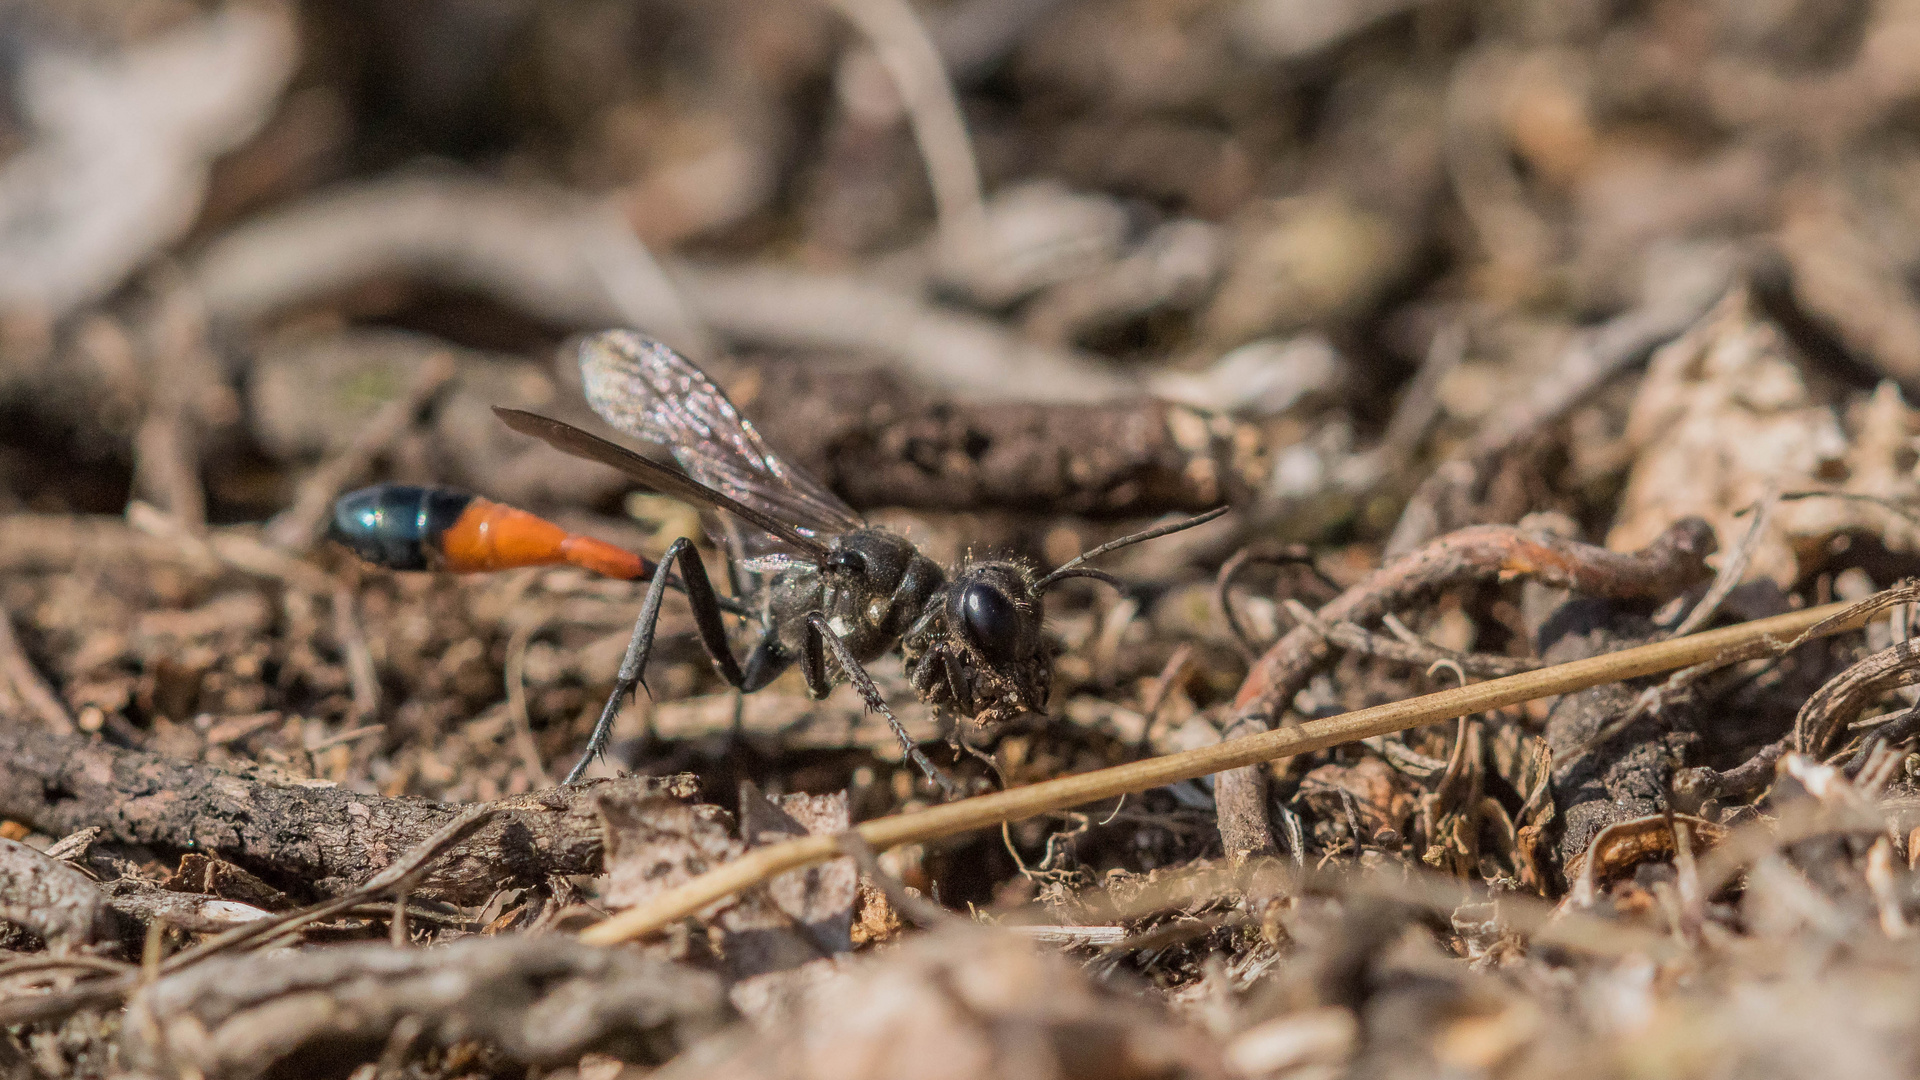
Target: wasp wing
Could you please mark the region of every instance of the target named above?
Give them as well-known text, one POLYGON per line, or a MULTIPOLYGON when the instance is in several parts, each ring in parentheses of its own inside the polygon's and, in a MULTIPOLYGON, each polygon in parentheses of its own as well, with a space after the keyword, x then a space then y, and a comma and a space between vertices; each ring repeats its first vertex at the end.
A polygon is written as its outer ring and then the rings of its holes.
MULTIPOLYGON (((826 538, 863 527, 863 519, 812 475, 781 460, 715 383, 687 359, 665 345, 632 331, 616 330, 594 335, 581 344, 579 355, 586 397, 593 410, 616 428, 665 448, 689 477, 745 506, 752 507, 809 537, 826 538)), ((735 556, 753 557, 767 553, 764 546, 735 535, 735 556)))
POLYGON ((765 512, 706 485, 665 464, 652 460, 567 423, 521 410, 497 407, 493 411, 512 430, 540 439, 562 452, 617 468, 650 489, 692 504, 722 510, 761 530, 798 553, 817 562, 827 555, 826 544, 765 512))

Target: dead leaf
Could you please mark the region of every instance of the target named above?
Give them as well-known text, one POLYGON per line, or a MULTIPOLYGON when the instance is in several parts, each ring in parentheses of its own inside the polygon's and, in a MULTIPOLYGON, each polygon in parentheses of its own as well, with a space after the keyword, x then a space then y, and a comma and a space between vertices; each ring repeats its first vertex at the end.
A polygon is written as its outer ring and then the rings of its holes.
POLYGON ((614 910, 645 904, 664 892, 738 856, 746 847, 730 835, 730 815, 718 807, 659 797, 634 798, 604 795, 597 803, 605 840, 605 864, 609 881, 601 899, 614 910))
POLYGON ((1656 353, 1630 412, 1626 438, 1638 451, 1608 544, 1616 550, 1635 550, 1682 516, 1699 515, 1713 524, 1725 551, 1745 532, 1750 517, 1740 516, 1775 483, 1783 493, 1830 491, 1868 498, 1790 498, 1780 504, 1752 559, 1751 573, 1790 589, 1801 574, 1801 555, 1820 552, 1833 536, 1856 530, 1875 534, 1893 551, 1920 551, 1920 524, 1870 500, 1912 503, 1920 498, 1915 468, 1920 419, 1890 382, 1843 415, 1837 405, 1816 399, 1784 334, 1755 307, 1745 288, 1728 295, 1689 332, 1656 353))
MULTIPOLYGON (((852 951, 851 929, 859 876, 853 858, 842 858, 784 873, 742 897, 741 903, 721 913, 722 945, 730 970, 740 977, 790 969, 817 959, 852 951)), ((846 793, 818 796, 799 794, 770 798, 749 782, 741 788, 742 833, 749 848, 804 835, 834 835, 850 827, 846 793)))
MULTIPOLYGON (((859 877, 855 861, 849 857, 784 873, 768 883, 766 892, 776 908, 805 930, 830 954, 848 951, 859 877)), ((847 793, 825 795, 792 794, 770 799, 749 783, 742 786, 742 834, 750 848, 802 835, 838 835, 851 827, 847 793)))
POLYGON ((1577 878, 1569 900, 1579 905, 1590 903, 1599 889, 1612 882, 1630 877, 1638 866, 1645 862, 1671 860, 1677 852, 1672 825, 1677 822, 1687 824, 1693 855, 1701 856, 1726 837, 1728 830, 1723 826, 1692 815, 1674 814, 1670 818, 1666 815, 1651 815, 1614 823, 1597 833, 1584 855, 1568 868, 1569 876, 1577 878))
POLYGON ((1211 1037, 1177 1023, 1139 1000, 1098 990, 1078 966, 1003 932, 975 926, 959 926, 913 940, 884 954, 846 964, 842 974, 816 982, 788 1018, 722 1051, 686 1056, 658 1074, 664 1080, 715 1077, 745 1080, 868 1080, 906 1076, 927 1080, 971 1080, 1012 1076, 1088 1080, 1227 1076, 1211 1037))
POLYGON ((164 888, 178 892, 209 894, 216 897, 269 910, 285 910, 291 906, 291 901, 286 895, 242 868, 226 861, 196 853, 182 855, 178 868, 164 884, 164 888))

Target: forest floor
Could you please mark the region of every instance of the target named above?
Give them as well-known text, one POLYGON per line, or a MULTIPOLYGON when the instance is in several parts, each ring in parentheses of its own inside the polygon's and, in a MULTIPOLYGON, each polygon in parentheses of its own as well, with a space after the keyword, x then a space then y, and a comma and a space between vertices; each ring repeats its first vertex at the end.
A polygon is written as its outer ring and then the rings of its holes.
MULTIPOLYGON (((1920 667, 1909 578, 1919 575, 1920 207, 1920 3, 1910 0, 1601 3, 1596 0, 832 0, 451 0, 335 5, 253 0, 0 0, 0 698, 0 1077, 770 1077, 1909 1076, 1920 1061, 1920 667), (379 570, 325 538, 334 498, 372 482, 452 485, 653 557, 687 535, 719 583, 733 580, 698 511, 506 430, 493 405, 592 423, 575 354, 582 333, 641 327, 707 370, 785 460, 946 567, 992 556, 1047 570, 1135 530, 1227 505, 1224 517, 1108 554, 1046 594, 1047 707, 982 725, 923 703, 899 654, 870 664, 879 692, 957 793, 944 795, 849 686, 814 701, 797 671, 742 696, 714 671, 682 595, 668 593, 643 691, 617 711, 608 755, 563 786, 612 685, 647 585, 552 565, 481 574, 379 570), (1843 602, 1870 622, 1588 687, 874 851, 864 848, 738 890, 616 945, 595 936, 689 881, 803 837, 1324 721, 1353 711, 1843 602)), ((738 655, 761 627, 728 617, 738 655)))

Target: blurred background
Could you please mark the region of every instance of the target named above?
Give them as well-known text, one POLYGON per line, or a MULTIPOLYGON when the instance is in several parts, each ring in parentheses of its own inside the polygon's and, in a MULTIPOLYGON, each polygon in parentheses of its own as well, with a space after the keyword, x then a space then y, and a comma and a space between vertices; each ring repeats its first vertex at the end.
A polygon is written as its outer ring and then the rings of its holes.
MULTIPOLYGON (((1468 446, 1539 384, 1560 376, 1593 387, 1697 316, 1736 274, 1841 385, 1920 380, 1920 112, 1920 7, 1907 0, 948 0, 944 1, 411 0, 294 4, 169 0, 6 0, 0 17, 0 508, 117 513, 136 496, 189 524, 263 520, 290 504, 302 474, 348 445, 434 354, 458 368, 422 421, 367 455, 359 475, 459 483, 504 499, 619 513, 615 477, 549 456, 495 428, 485 403, 579 408, 556 347, 581 330, 639 325, 709 366, 778 443, 860 505, 1144 515, 1231 499, 1292 536, 1388 536, 1424 467, 1468 446), (1594 327, 1610 327, 1594 372, 1566 374, 1594 327), (1032 464, 1062 450, 1097 458, 1038 477, 1032 464), (968 419, 969 402, 1015 402, 1036 410, 968 419)), ((1561 459, 1474 499, 1473 519, 1504 521, 1554 500, 1602 530, 1624 469, 1618 404, 1565 410, 1561 459)))
MULTIPOLYGON (((513 404, 590 424, 567 342, 616 324, 658 334, 708 368, 784 453, 939 558, 996 549, 1051 565, 1148 519, 1233 503, 1229 518, 1114 559, 1136 592, 1067 589, 1048 611, 1066 647, 1054 701, 1081 733, 1003 767, 1036 776, 1210 740, 1249 658, 1212 601, 1214 569, 1243 544, 1309 543, 1335 585, 1450 528, 1555 510, 1563 531, 1637 548, 1682 514, 1706 514, 1722 532, 1766 489, 1839 485, 1858 499, 1911 499, 1920 422, 1902 399, 1920 383, 1920 3, 1915 0, 699 0, 406 0, 296 4, 170 0, 3 0, 0 40, 0 594, 62 717, 131 745, 215 761, 240 753, 371 790, 471 799, 539 786, 580 741, 620 654, 638 593, 566 570, 463 582, 369 573, 318 540, 334 495, 375 480, 456 484, 647 551, 699 529, 690 512, 504 430, 488 407, 513 404), (1648 355, 1692 326, 1694 344, 1645 375, 1648 355)), ((755 759, 734 744, 649 758, 648 769, 697 768, 801 791, 853 785, 861 817, 900 806, 885 734, 850 700, 826 707, 853 735, 793 735, 797 687, 735 703, 706 669, 679 606, 670 603, 655 694, 623 720, 623 739, 746 728, 772 734, 755 759)), ((1882 553, 1913 547, 1914 523, 1865 501, 1784 503, 1752 565, 1786 591, 1810 582, 1851 528, 1882 553)), ((1425 628, 1454 647, 1523 652, 1517 616, 1486 597, 1469 617, 1445 608, 1425 628)), ((1255 638, 1279 631, 1271 583, 1323 600, 1331 586, 1253 563, 1242 614, 1255 638)), ((1431 686, 1415 675, 1318 703, 1354 705, 1431 686)), ((1205 830, 1164 840, 1166 858, 1208 850, 1205 830)))

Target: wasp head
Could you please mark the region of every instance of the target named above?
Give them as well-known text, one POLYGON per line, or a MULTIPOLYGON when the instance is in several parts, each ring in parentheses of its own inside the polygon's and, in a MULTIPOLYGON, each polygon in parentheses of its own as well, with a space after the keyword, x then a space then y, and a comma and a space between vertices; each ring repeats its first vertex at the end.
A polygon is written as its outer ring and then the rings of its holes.
POLYGON ((1051 684, 1052 656, 1042 634, 1044 611, 1032 571, 1019 563, 996 561, 964 564, 930 601, 925 615, 902 642, 915 690, 929 703, 969 718, 981 729, 990 729, 1020 714, 1043 710, 1051 684))

